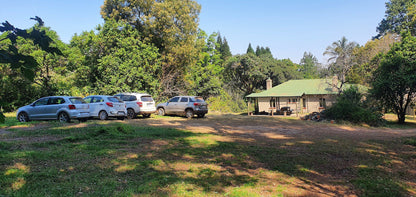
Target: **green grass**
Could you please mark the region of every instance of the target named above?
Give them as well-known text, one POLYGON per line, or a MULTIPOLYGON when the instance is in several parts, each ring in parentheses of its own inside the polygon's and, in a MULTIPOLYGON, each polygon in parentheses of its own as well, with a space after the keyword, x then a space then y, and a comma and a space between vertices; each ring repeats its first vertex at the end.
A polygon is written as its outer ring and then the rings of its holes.
POLYGON ((41 123, 47 125, 36 130, 25 129, 28 125, 37 123, 22 124, 9 120, 3 127, 22 126, 11 130, 5 135, 0 135, 0 196, 288 196, 295 195, 308 196, 308 192, 325 193, 335 196, 341 195, 337 189, 342 188, 361 196, 406 196, 416 189, 406 185, 406 180, 411 180, 411 174, 407 173, 406 163, 415 159, 415 154, 411 152, 404 153, 398 152, 406 145, 414 145, 414 138, 401 139, 397 141, 372 140, 356 142, 341 138, 272 140, 268 139, 253 141, 240 140, 235 136, 218 133, 201 133, 178 129, 143 126, 135 126, 119 122, 99 121, 89 121, 85 124, 63 124, 51 121, 41 123), (328 185, 335 190, 326 189, 328 185))

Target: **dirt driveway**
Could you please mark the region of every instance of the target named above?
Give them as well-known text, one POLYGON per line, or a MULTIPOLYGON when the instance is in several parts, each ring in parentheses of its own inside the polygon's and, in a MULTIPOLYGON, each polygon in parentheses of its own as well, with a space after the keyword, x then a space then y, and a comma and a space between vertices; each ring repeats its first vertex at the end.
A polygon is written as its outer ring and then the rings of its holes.
MULTIPOLYGON (((237 143, 242 152, 216 155, 211 158, 203 158, 193 162, 205 163, 214 161, 220 168, 224 168, 226 173, 241 174, 258 178, 259 185, 257 189, 265 192, 261 196, 272 196, 277 191, 287 196, 352 196, 371 195, 373 191, 386 188, 393 194, 399 193, 408 196, 416 196, 416 152, 415 147, 403 142, 409 137, 416 138, 416 129, 369 128, 365 127, 337 125, 328 123, 312 122, 265 116, 220 115, 210 114, 205 118, 188 119, 180 117, 154 117, 146 119, 142 118, 121 121, 117 120, 101 121, 95 120, 84 123, 77 123, 58 125, 67 128, 73 127, 78 128, 115 123, 127 124, 140 127, 163 127, 189 131, 203 134, 216 141, 237 143)), ((35 130, 58 126, 47 122, 24 127, 15 126, 14 129, 35 130)), ((0 130, 0 141, 12 140, 12 133, 6 127, 0 130)), ((31 138, 26 140, 44 141, 57 140, 54 138, 44 137, 40 138, 31 138)), ((153 146, 170 146, 169 142, 159 141, 153 146)), ((175 160, 184 161, 192 159, 180 156, 175 160)), ((17 139, 21 142, 26 139, 17 139)))

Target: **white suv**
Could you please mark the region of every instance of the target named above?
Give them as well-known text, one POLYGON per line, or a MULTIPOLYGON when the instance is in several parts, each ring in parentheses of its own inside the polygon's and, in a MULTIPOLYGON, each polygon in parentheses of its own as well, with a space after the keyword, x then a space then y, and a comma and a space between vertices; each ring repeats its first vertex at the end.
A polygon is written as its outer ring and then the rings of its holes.
POLYGON ((147 118, 151 116, 151 114, 155 113, 156 111, 155 103, 151 95, 150 95, 146 93, 121 93, 114 95, 114 96, 119 98, 124 101, 127 107, 127 118, 131 119, 137 116, 138 115, 143 115, 144 118, 147 118))

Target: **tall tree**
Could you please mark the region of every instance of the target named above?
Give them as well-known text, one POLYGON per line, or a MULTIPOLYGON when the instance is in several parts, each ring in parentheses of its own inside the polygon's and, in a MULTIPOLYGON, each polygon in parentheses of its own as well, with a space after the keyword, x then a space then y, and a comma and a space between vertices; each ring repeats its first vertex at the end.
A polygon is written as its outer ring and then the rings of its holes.
POLYGON ((217 43, 215 39, 217 36, 217 42, 219 37, 216 33, 207 36, 205 32, 201 30, 198 42, 201 48, 201 52, 199 54, 199 58, 197 62, 194 66, 188 68, 186 77, 188 93, 194 95, 203 96, 205 99, 211 96, 216 96, 220 93, 222 86, 222 73, 223 69, 221 56, 219 51, 216 49, 217 43))
POLYGON ((220 52, 221 54, 221 58, 225 61, 232 56, 232 54, 227 40, 224 36, 223 41, 220 52))
POLYGON ((373 97, 379 100, 386 109, 392 109, 397 115, 399 124, 403 124, 405 121, 406 110, 412 100, 416 95, 416 38, 407 33, 403 37, 402 41, 394 44, 390 51, 384 56, 379 67, 374 74, 374 79, 372 83, 373 88, 371 91, 373 97))
POLYGON ((70 44, 79 50, 77 54, 84 57, 80 59, 71 60, 78 63, 73 69, 77 86, 82 87, 84 92, 82 93, 113 94, 126 91, 132 92, 139 91, 145 91, 151 94, 159 94, 159 76, 161 69, 159 59, 159 54, 156 47, 145 44, 141 41, 139 31, 128 24, 123 22, 116 22, 113 20, 107 20, 104 25, 97 28, 97 35, 93 31, 85 32, 79 36, 74 36, 70 44))
POLYGON ((346 80, 346 76, 352 66, 352 57, 354 49, 359 45, 355 42, 350 42, 344 37, 342 37, 341 40, 336 41, 331 44, 333 45, 328 46, 323 54, 324 55, 328 55, 329 57, 328 61, 330 64, 329 63, 329 68, 332 74, 336 75, 340 81, 340 86, 334 88, 337 88, 339 92, 342 92, 342 88, 345 83, 347 82, 346 80))
POLYGON ((173 96, 184 92, 184 71, 196 62, 198 50, 195 46, 195 41, 197 38, 200 6, 195 0, 105 0, 101 10, 101 15, 105 20, 114 19, 117 21, 124 21, 129 23, 140 31, 145 44, 151 44, 157 47, 161 55, 162 62, 161 85, 163 89, 162 95, 167 96, 173 96))
POLYGON ((252 47, 251 43, 249 43, 246 53, 246 54, 250 54, 249 53, 255 54, 255 52, 253 48, 252 47))
POLYGON ((300 69, 303 75, 303 78, 308 79, 312 79, 319 78, 318 71, 318 66, 319 64, 317 59, 310 51, 309 53, 305 52, 304 53, 302 60, 301 58, 300 65, 300 69))
POLYGON ((385 17, 379 24, 377 28, 378 35, 376 37, 378 38, 387 34, 388 33, 393 33, 400 34, 402 30, 410 31, 413 36, 416 36, 415 16, 416 18, 415 8, 416 0, 390 0, 390 2, 387 2, 386 5, 385 17))
POLYGON ((367 42, 364 46, 358 47, 354 50, 353 55, 353 65, 349 72, 348 72, 346 77, 349 82, 358 84, 369 85, 371 81, 373 76, 373 72, 377 69, 380 63, 383 56, 381 53, 385 53, 389 51, 393 43, 400 41, 400 36, 396 34, 391 34, 389 33, 378 39, 374 39, 367 42))

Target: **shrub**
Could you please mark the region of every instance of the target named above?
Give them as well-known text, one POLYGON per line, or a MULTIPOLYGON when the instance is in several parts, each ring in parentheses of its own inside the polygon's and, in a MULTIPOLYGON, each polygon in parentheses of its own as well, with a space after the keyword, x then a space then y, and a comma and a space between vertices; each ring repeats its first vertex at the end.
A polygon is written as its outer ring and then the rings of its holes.
POLYGON ((247 105, 242 98, 234 98, 228 94, 224 92, 220 95, 215 97, 210 97, 207 99, 207 103, 209 103, 209 110, 215 111, 228 113, 233 112, 242 112, 247 109, 247 105))
POLYGON ((376 110, 365 106, 364 102, 362 101, 363 95, 359 92, 357 87, 352 87, 346 90, 338 97, 336 102, 330 108, 326 110, 325 115, 330 119, 347 121, 358 124, 361 123, 365 123, 372 126, 380 126, 384 124, 384 119, 382 119, 382 114, 376 110))

